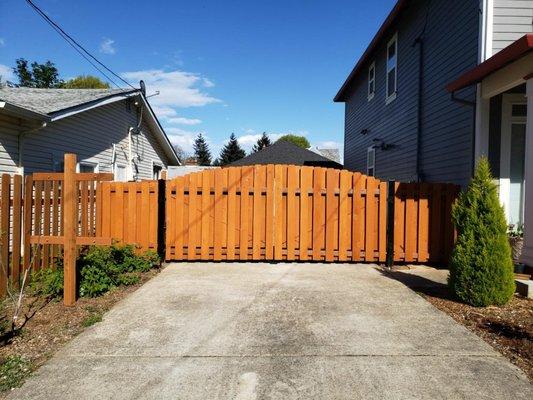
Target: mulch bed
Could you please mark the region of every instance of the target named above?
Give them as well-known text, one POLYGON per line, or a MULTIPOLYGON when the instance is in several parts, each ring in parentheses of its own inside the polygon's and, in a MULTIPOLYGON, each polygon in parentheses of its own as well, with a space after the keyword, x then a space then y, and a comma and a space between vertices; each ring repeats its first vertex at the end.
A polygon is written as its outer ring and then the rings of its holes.
MULTIPOLYGON (((158 273, 158 270, 152 270, 146 273, 141 274, 141 282, 135 285, 118 287, 102 296, 94 298, 80 298, 73 307, 64 307, 62 300, 54 300, 45 304, 29 321, 24 327, 21 334, 14 337, 9 344, 0 346, 0 363, 10 356, 15 355, 23 357, 31 362, 33 371, 43 364, 59 349, 86 328, 84 325, 89 317, 99 316, 105 313, 118 302, 141 286, 145 282, 158 273)), ((8 393, 0 393, 0 399, 4 398, 8 393)), ((34 300, 28 297, 27 301, 34 300)))
POLYGON ((477 308, 455 301, 445 287, 434 290, 424 290, 423 296, 438 309, 448 314, 454 319, 478 335, 494 348, 508 358, 514 364, 523 370, 533 383, 533 300, 516 295, 508 304, 502 307, 495 307, 477 308))

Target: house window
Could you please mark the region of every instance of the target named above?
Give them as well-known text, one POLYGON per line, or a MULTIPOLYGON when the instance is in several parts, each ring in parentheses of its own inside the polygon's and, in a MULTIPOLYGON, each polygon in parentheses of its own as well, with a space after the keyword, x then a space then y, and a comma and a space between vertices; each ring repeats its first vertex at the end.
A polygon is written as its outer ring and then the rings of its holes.
POLYGON ((127 173, 126 166, 124 165, 118 164, 115 166, 114 177, 115 181, 123 182, 127 181, 127 173))
POLYGON ((375 156, 376 152, 375 148, 372 146, 367 149, 367 175, 370 176, 375 176, 375 156))
POLYGON ((85 162, 79 162, 77 166, 77 172, 84 173, 93 173, 98 172, 98 165, 97 163, 85 162))
POLYGON ((387 70, 386 79, 386 103, 388 104, 396 98, 397 90, 397 53, 398 49, 397 42, 397 34, 395 34, 392 39, 388 42, 387 47, 387 59, 386 66, 387 70))
POLYGON ((161 179, 162 177, 162 172, 163 168, 162 165, 154 163, 153 164, 153 174, 152 179, 157 180, 161 179))
POLYGON ((368 70, 368 101, 369 101, 374 97, 375 91, 375 61, 374 63, 373 61, 368 70))

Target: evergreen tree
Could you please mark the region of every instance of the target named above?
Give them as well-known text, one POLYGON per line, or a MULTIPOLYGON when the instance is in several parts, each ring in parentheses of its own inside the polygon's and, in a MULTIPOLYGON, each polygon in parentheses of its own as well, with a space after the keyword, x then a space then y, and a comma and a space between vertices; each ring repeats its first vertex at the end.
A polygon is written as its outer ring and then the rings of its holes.
POLYGON ((234 133, 232 133, 229 141, 223 148, 218 159, 219 164, 222 166, 226 165, 245 157, 245 151, 241 147, 238 142, 234 133))
POLYGON ((203 166, 211 166, 211 154, 207 143, 205 139, 201 133, 199 133, 195 140, 193 145, 194 151, 194 155, 197 160, 198 165, 203 166))
POLYGON ((252 151, 252 153, 255 153, 271 145, 272 144, 270 139, 266 133, 267 132, 263 132, 261 137, 258 139, 257 143, 253 146, 252 151))
POLYGON ((462 192, 452 211, 452 217, 458 233, 457 241, 450 262, 450 274, 448 283, 452 291, 463 301, 475 306, 502 305, 508 302, 513 295, 515 288, 511 251, 507 235, 507 225, 503 209, 499 202, 496 187, 492 180, 489 164, 487 158, 482 158, 478 163, 474 176, 471 181, 466 192, 462 192))

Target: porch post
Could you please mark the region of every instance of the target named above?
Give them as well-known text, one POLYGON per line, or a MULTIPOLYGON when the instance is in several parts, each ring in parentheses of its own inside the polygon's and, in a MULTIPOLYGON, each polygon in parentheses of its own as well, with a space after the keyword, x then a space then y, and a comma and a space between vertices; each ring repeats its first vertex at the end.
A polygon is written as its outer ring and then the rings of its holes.
POLYGON ((527 77, 526 89, 527 103, 527 117, 526 130, 525 153, 525 190, 524 213, 524 244, 521 261, 527 265, 533 266, 533 73, 527 77))

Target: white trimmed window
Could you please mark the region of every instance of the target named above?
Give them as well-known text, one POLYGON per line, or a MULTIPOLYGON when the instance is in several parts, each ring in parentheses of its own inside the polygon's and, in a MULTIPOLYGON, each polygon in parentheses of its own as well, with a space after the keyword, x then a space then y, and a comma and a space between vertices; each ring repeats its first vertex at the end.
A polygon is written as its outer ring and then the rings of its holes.
POLYGON ((368 101, 372 100, 374 98, 375 92, 375 78, 376 80, 375 71, 375 62, 372 62, 369 67, 368 72, 368 101))
POLYGON ((388 43, 387 46, 386 75, 386 103, 388 104, 396 98, 397 92, 397 57, 398 47, 397 32, 388 43))
POLYGON ((77 168, 77 172, 82 173, 96 173, 100 170, 99 169, 98 163, 82 161, 78 163, 77 168))
POLYGON ((376 151, 373 145, 367 148, 367 175, 370 176, 375 176, 375 157, 376 151))

